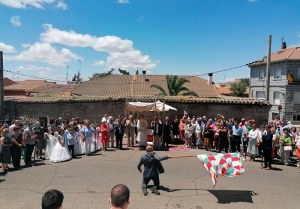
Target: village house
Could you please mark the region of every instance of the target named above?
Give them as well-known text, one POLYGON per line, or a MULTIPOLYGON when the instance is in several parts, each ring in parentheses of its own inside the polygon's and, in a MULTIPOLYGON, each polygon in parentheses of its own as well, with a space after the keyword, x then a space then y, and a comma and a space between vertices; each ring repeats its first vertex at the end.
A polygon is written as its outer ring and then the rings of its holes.
MULTIPOLYGON (((290 121, 295 124, 300 124, 300 47, 295 46, 295 47, 286 48, 286 44, 287 43, 283 42, 280 50, 277 51, 271 55, 270 72, 270 94, 269 101, 272 106, 269 112, 268 117, 269 120, 273 120, 277 114, 281 116, 280 117, 284 122, 290 121)), ((248 65, 251 69, 250 86, 249 97, 260 99, 265 99, 266 83, 266 69, 267 57, 263 57, 262 59, 253 62, 248 65)))

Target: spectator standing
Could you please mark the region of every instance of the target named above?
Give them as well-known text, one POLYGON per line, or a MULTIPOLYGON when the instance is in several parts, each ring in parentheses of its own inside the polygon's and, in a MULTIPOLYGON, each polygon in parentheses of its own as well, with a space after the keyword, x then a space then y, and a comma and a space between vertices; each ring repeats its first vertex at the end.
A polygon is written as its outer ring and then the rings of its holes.
POLYGON ((116 122, 115 132, 116 138, 116 145, 117 149, 118 149, 122 150, 123 148, 122 147, 124 132, 124 126, 122 122, 122 121, 121 117, 120 119, 117 119, 116 122))
POLYGON ((21 149, 24 145, 23 144, 23 137, 20 131, 19 127, 15 126, 14 128, 14 132, 12 133, 10 137, 11 137, 12 144, 11 148, 11 152, 12 160, 14 168, 19 168, 20 166, 21 153, 21 149))
POLYGON ((115 142, 114 144, 115 140, 115 133, 114 133, 116 125, 113 121, 113 117, 111 116, 108 117, 109 134, 109 140, 111 143, 111 147, 116 147, 114 146, 115 142))
POLYGON ((2 170, 5 171, 9 169, 8 164, 12 163, 11 162, 11 150, 12 142, 10 136, 8 127, 3 130, 4 135, 0 140, 0 162, 2 162, 2 170))

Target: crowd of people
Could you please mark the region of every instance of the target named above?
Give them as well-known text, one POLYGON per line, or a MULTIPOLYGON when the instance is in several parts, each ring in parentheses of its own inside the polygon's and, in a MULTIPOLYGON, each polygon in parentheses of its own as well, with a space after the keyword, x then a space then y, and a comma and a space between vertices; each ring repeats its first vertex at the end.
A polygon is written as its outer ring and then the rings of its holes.
POLYGON ((263 157, 265 163, 262 167, 268 170, 272 168, 272 161, 280 156, 281 162, 287 165, 291 162, 290 159, 296 150, 296 156, 300 158, 300 131, 289 122, 284 124, 277 115, 275 120, 270 122, 264 128, 253 120, 246 120, 243 118, 239 121, 234 117, 227 119, 218 113, 216 118, 189 116, 187 110, 179 120, 176 115, 172 121, 167 115, 164 119, 156 117, 149 124, 143 114, 136 117, 132 115, 128 115, 124 118, 119 115, 116 119, 106 114, 101 118, 101 124, 91 124, 89 120, 81 120, 77 117, 70 120, 60 117, 57 119, 51 118, 48 125, 43 121, 22 123, 18 120, 14 120, 10 126, 6 123, 0 125, 0 134, 1 138, 0 143, 0 162, 2 162, 2 170, 5 171, 9 169, 8 164, 12 163, 15 169, 20 167, 20 159, 23 158, 26 166, 32 166, 32 155, 35 149, 35 155, 39 158, 47 159, 53 162, 60 162, 69 160, 83 154, 89 156, 93 152, 99 150, 105 152, 109 148, 120 149, 129 148, 135 146, 145 149, 148 144, 153 144, 154 150, 168 150, 170 143, 183 143, 185 147, 200 149, 204 148, 208 151, 213 150, 217 152, 242 152, 246 161, 246 156, 250 156, 250 161, 255 161, 255 157, 263 157), (127 135, 127 144, 123 142, 124 135, 127 135))

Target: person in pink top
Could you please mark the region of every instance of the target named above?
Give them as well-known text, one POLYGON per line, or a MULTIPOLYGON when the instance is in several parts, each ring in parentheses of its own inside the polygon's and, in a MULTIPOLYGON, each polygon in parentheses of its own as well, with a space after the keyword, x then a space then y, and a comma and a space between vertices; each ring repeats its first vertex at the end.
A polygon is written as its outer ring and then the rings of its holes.
POLYGON ((107 124, 105 119, 104 121, 102 118, 102 124, 100 128, 101 135, 101 139, 100 140, 102 144, 102 148, 104 152, 105 150, 106 152, 107 148, 109 141, 109 132, 110 128, 107 124))

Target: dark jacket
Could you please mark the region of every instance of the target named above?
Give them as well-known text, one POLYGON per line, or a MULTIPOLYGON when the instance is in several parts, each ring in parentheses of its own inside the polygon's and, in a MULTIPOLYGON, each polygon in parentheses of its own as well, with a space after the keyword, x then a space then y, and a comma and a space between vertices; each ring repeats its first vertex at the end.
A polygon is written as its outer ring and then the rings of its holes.
POLYGON ((151 128, 153 129, 153 136, 157 135, 160 137, 162 134, 162 124, 158 123, 158 135, 157 133, 157 127, 155 122, 151 128))
POLYGON ((141 171, 141 166, 144 165, 144 169, 143 176, 145 178, 151 178, 152 176, 159 175, 159 173, 163 173, 163 168, 160 162, 160 161, 168 159, 168 156, 159 157, 156 153, 152 152, 147 152, 146 154, 141 157, 137 167, 139 171, 140 169, 141 171))
POLYGON ((270 131, 268 132, 267 133, 267 134, 262 136, 263 145, 263 149, 271 149, 272 147, 272 143, 273 135, 271 131, 270 131))
POLYGON ((118 136, 123 136, 124 134, 124 125, 122 124, 116 124, 115 129, 115 135, 118 136))
POLYGON ((170 121, 164 121, 163 126, 164 131, 163 135, 165 136, 169 136, 170 135, 171 125, 170 121))

